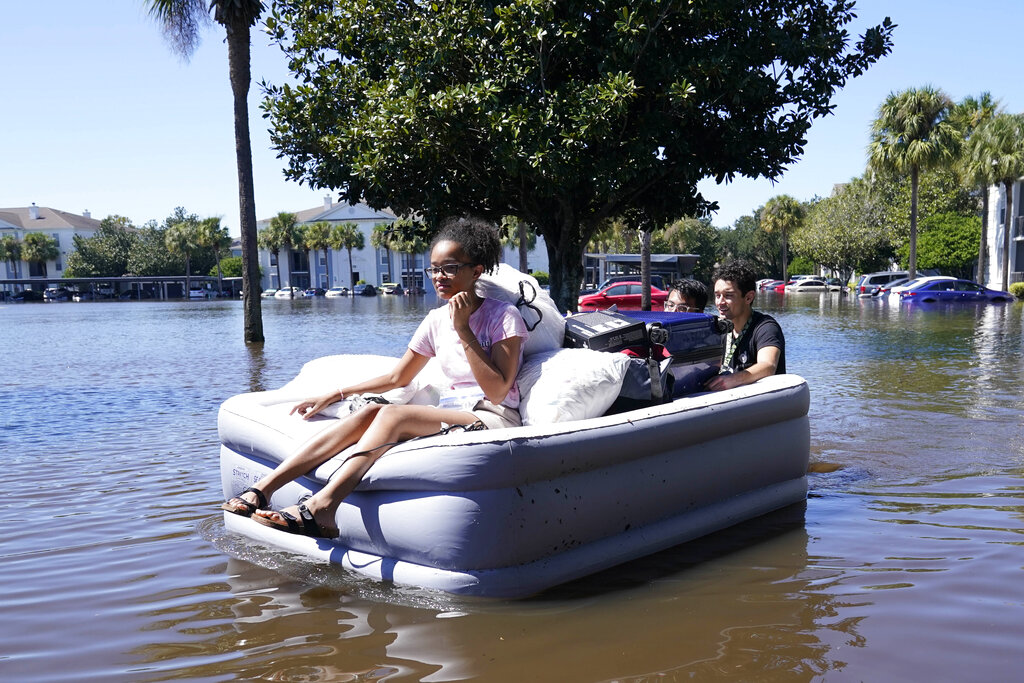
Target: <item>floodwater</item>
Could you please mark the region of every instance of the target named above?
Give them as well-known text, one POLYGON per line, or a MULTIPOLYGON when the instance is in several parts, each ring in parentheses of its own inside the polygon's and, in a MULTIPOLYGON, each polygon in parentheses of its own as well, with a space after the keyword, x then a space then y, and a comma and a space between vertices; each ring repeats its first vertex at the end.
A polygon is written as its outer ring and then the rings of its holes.
POLYGON ((1024 349, 1021 303, 989 306, 910 308, 830 294, 774 295, 759 298, 757 306, 776 315, 787 334, 787 365, 811 384, 812 462, 809 499, 801 505, 519 602, 470 599, 380 584, 253 545, 224 531, 221 519, 216 416, 219 403, 235 393, 279 387, 314 357, 347 352, 399 354, 431 301, 413 298, 263 301, 267 344, 259 350, 244 346, 239 301, 0 304, 0 459, 3 474, 0 525, 0 681, 452 681, 1016 681, 1024 661, 1024 349))

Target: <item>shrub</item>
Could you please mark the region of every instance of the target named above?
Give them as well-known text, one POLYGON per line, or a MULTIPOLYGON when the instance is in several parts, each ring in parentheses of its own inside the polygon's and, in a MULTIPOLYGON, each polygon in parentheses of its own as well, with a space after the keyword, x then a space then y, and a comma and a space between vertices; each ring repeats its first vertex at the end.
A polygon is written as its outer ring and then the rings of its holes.
POLYGON ((535 271, 530 273, 537 281, 539 285, 544 286, 549 284, 549 273, 542 271, 535 271))
POLYGON ((1009 292, 1019 299, 1024 299, 1024 282, 1018 282, 1010 284, 1009 288, 1009 292))

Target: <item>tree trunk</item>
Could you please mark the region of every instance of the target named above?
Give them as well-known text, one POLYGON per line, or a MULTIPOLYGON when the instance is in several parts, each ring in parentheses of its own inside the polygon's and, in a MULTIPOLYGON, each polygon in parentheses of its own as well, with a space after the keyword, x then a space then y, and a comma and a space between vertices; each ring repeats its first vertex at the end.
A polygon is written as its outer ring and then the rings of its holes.
POLYGON ((237 173, 238 177, 241 239, 243 271, 244 342, 249 343, 261 343, 265 341, 261 313, 258 253, 252 159, 247 100, 251 80, 250 59, 250 39, 249 26, 243 18, 225 25, 227 40, 229 64, 229 75, 233 96, 233 104, 237 173))
POLYGON ((544 238, 550 265, 550 294, 556 306, 564 313, 577 311, 580 286, 584 276, 583 259, 586 245, 595 230, 585 228, 577 232, 558 223, 543 224, 539 219, 532 222, 544 238))
POLYGON ((352 259, 352 247, 347 247, 348 254, 350 282, 350 290, 354 288, 355 284, 354 279, 354 275, 352 259))
POLYGON ((523 273, 528 273, 528 247, 527 222, 520 220, 517 223, 517 229, 518 233, 519 271, 523 273))
POLYGON ((326 246, 323 249, 325 256, 325 266, 327 281, 327 289, 330 289, 333 285, 331 277, 331 268, 330 266, 331 262, 329 250, 326 246))
POLYGON ((1012 224, 1013 190, 1014 180, 1004 181, 1006 196, 1004 219, 1003 246, 1002 254, 1001 289, 1004 291, 1008 290, 1009 284, 1009 275, 1010 237, 1012 224))
POLYGON ((215 250, 215 256, 217 268, 218 278, 218 296, 220 296, 223 291, 223 279, 221 267, 221 261, 219 249, 215 250))
POLYGON ((186 301, 191 299, 190 268, 190 255, 187 251, 185 255, 186 261, 186 265, 185 296, 186 301))
MULTIPOLYGON (((274 252, 276 263, 277 261, 276 268, 278 279, 278 288, 280 289, 283 285, 281 276, 280 259, 280 251, 274 252)), ((243 285, 244 287, 244 280, 243 285)))
POLYGON ((782 269, 782 279, 784 283, 789 283, 788 272, 788 242, 785 231, 782 231, 780 235, 781 239, 782 269))
POLYGON ((642 287, 641 310, 646 311, 651 311, 651 248, 652 232, 648 230, 641 230, 639 236, 641 260, 641 283, 642 287))
POLYGON ((989 208, 989 195, 987 186, 983 186, 982 191, 982 203, 981 230, 979 244, 977 275, 977 282, 986 287, 987 279, 987 272, 986 274, 987 260, 988 220, 989 208))
POLYGON ((913 166, 911 173, 912 192, 911 199, 910 232, 909 247, 908 277, 913 280, 916 276, 917 248, 917 218, 918 202, 919 170, 917 166, 913 166))

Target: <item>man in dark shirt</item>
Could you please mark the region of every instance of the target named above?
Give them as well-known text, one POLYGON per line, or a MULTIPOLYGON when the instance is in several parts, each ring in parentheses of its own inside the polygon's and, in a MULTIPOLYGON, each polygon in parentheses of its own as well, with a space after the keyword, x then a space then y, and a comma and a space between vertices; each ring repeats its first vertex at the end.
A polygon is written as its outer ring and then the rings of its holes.
POLYGON ((721 315, 733 323, 733 331, 726 335, 725 348, 721 374, 709 380, 706 386, 712 390, 723 390, 750 383, 771 375, 785 373, 785 343, 781 328, 773 317, 753 310, 752 306, 755 296, 755 274, 744 262, 734 261, 718 268, 713 277, 716 307, 721 315))

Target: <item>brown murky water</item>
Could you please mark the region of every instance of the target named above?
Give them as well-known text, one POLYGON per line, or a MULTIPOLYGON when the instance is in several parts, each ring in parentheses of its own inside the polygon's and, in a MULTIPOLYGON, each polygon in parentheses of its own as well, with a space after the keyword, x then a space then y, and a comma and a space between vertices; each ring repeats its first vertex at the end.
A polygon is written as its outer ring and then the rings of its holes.
POLYGON ((232 394, 281 385, 310 358, 345 351, 399 353, 430 302, 397 298, 265 302, 266 347, 252 352, 242 344, 239 302, 153 303, 149 302, 0 305, 0 461, 4 478, 0 514, 0 681, 272 680, 277 681, 707 681, 981 681, 1018 679, 1024 657, 1024 349, 1021 304, 959 308, 898 308, 880 302, 814 294, 760 299, 757 306, 778 316, 787 334, 789 365, 812 385, 812 491, 807 503, 520 602, 476 600, 383 585, 247 544, 225 533, 220 520, 216 410, 232 394))

